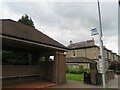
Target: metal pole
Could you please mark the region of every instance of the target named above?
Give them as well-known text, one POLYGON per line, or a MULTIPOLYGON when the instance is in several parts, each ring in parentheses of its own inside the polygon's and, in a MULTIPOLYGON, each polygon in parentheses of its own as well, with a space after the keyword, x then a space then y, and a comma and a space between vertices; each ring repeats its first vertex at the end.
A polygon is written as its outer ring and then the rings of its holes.
POLYGON ((100 59, 98 60, 101 60, 101 67, 102 65, 101 69, 102 67, 101 71, 102 75, 103 87, 105 88, 106 87, 105 76, 105 64, 104 51, 103 46, 103 42, 102 38, 103 40, 102 36, 103 37, 102 33, 102 29, 101 18, 100 7, 99 0, 98 1, 98 6, 99 20, 100 27, 99 31, 99 35, 100 49, 100 59))

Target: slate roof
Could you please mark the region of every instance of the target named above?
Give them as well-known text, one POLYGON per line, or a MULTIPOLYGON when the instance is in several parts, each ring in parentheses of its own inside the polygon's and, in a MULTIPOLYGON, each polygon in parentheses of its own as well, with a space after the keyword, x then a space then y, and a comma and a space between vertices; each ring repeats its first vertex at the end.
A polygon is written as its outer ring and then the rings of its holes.
POLYGON ((66 63, 88 63, 93 62, 93 60, 83 57, 69 57, 71 58, 66 58, 66 63))
POLYGON ((94 44, 94 40, 86 40, 88 41, 84 41, 76 43, 71 43, 73 44, 68 45, 68 49, 76 49, 89 47, 96 47, 98 46, 94 44))
POLYGON ((8 36, 17 38, 26 40, 35 42, 48 45, 61 48, 67 49, 67 47, 66 47, 53 39, 43 33, 32 27, 26 25, 19 22, 14 21, 9 19, 0 19, 0 24, 2 20, 2 30, 0 30, 0 33, 3 35, 7 35, 8 36))

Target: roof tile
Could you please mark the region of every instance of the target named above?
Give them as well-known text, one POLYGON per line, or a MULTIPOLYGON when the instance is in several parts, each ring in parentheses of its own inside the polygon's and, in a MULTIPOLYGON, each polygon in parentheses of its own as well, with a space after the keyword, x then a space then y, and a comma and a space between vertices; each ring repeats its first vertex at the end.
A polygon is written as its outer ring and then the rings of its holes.
POLYGON ((0 21, 2 21, 2 32, 0 29, 0 33, 5 34, 3 35, 8 35, 14 37, 28 40, 40 43, 45 44, 52 46, 58 47, 61 48, 65 48, 66 50, 66 47, 58 42, 54 40, 48 36, 34 28, 26 25, 19 22, 14 21, 9 19, 1 19, 0 21))

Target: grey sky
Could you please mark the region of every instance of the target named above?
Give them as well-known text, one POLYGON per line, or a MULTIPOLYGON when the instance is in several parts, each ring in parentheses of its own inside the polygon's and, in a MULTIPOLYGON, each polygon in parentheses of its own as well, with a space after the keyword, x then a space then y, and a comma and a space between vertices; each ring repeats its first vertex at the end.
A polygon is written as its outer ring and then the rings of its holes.
MULTIPOLYGON (((95 2, 0 2, 0 11, 1 11, 0 15, 0 19, 8 18, 17 21, 22 15, 26 14, 30 16, 33 20, 36 28, 44 33, 58 41, 67 46, 68 45, 70 40, 71 40, 74 42, 78 42, 95 38, 96 44, 98 44, 98 36, 91 37, 91 32, 90 30, 95 27, 98 29, 99 29, 98 13, 97 8, 97 3, 95 2)), ((107 48, 112 50, 117 53, 118 53, 118 7, 117 2, 102 2, 100 3, 101 7, 102 21, 104 40, 104 44, 107 48)))

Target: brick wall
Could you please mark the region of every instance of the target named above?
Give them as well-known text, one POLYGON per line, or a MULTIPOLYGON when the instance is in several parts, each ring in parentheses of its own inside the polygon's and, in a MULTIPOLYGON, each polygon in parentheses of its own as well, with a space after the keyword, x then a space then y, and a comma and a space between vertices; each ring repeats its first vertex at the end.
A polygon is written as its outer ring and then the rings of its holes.
POLYGON ((66 81, 66 76, 65 63, 65 55, 62 53, 57 52, 55 56, 55 59, 53 65, 53 80, 52 81, 56 83, 60 83, 58 84, 62 83, 65 83, 66 81))
POLYGON ((38 65, 32 66, 18 65, 20 66, 16 65, 12 66, 14 65, 10 66, 12 65, 7 66, 3 66, 2 68, 2 72, 3 84, 11 83, 12 81, 12 83, 17 82, 25 81, 39 79, 37 78, 42 79, 46 78, 45 77, 45 66, 43 62, 42 64, 38 66, 38 65))
POLYGON ((46 61, 42 62, 38 65, 11 65, 3 66, 2 69, 3 73, 2 71, 3 83, 5 84, 10 83, 25 81, 23 82, 30 80, 38 80, 43 79, 47 80, 46 79, 53 82, 58 83, 64 83, 66 82, 66 78, 65 63, 65 56, 63 52, 61 53, 56 53, 55 56, 55 60, 51 61, 46 61), (10 79, 5 79, 5 78, 9 78, 10 79))
POLYGON ((26 75, 39 74, 41 77, 44 76, 45 71, 44 68, 44 64, 40 64, 42 65, 37 66, 39 65, 31 66, 27 66, 23 65, 17 66, 19 65, 9 66, 3 66, 2 69, 2 75, 3 77, 14 76, 19 76, 26 75))
POLYGON ((46 74, 45 72, 46 78, 47 80, 52 81, 53 75, 53 61, 48 61, 45 66, 47 67, 45 67, 46 69, 46 74))

